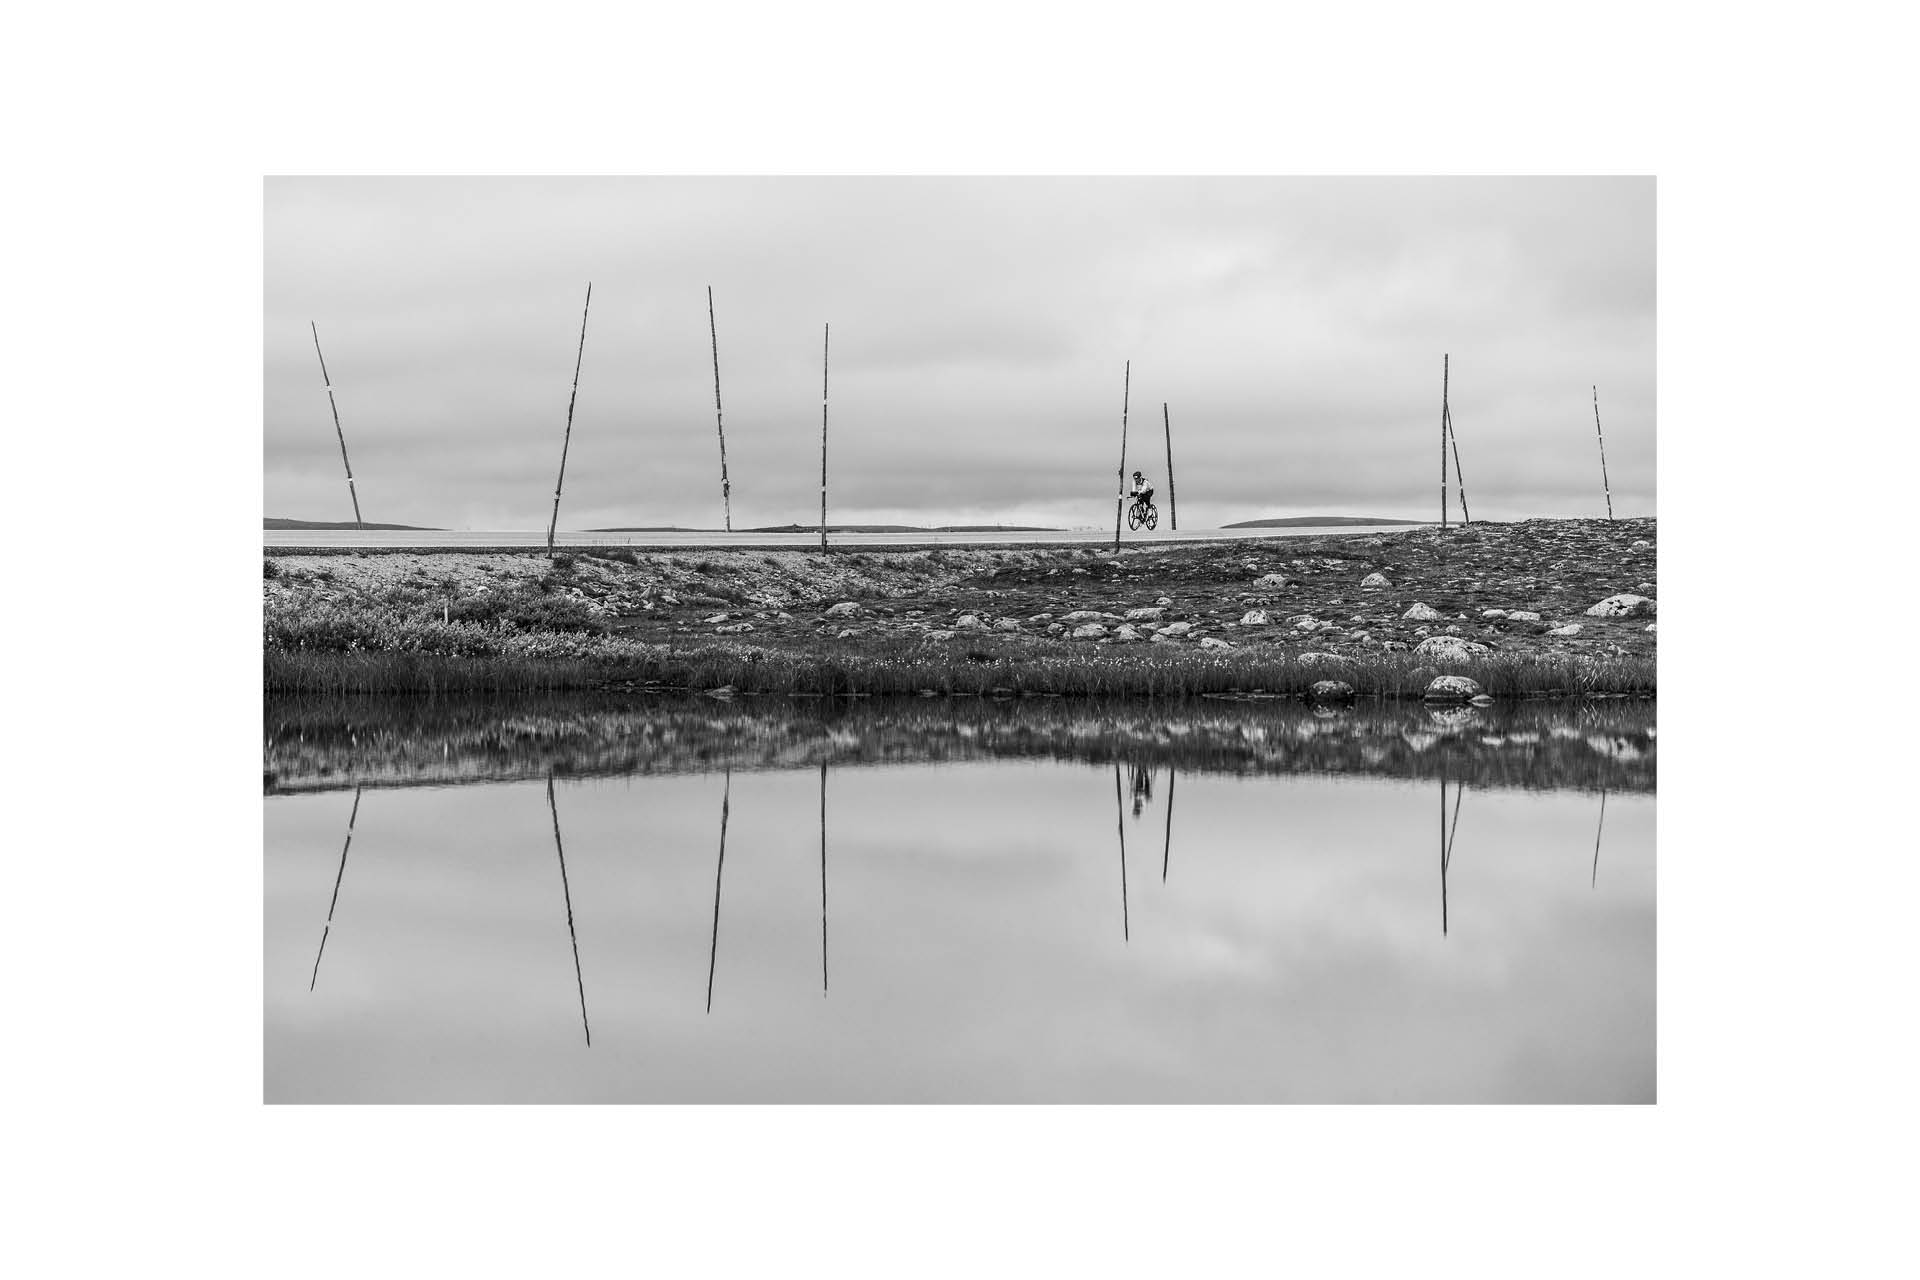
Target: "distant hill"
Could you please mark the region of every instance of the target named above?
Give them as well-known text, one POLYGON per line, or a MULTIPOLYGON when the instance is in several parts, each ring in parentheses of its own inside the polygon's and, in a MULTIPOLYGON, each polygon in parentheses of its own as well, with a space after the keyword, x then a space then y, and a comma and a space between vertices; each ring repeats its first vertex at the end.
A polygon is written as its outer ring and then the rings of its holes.
POLYGON ((1360 517, 1326 516, 1278 518, 1242 521, 1221 526, 1228 529, 1255 528, 1325 527, 1371 525, 1417 525, 1431 522, 1412 520, 1360 517))
POLYGON ((264 528, 268 530, 316 530, 341 529, 441 531, 430 527, 414 526, 399 524, 364 522, 346 522, 312 521, 272 517, 265 517, 264 528))

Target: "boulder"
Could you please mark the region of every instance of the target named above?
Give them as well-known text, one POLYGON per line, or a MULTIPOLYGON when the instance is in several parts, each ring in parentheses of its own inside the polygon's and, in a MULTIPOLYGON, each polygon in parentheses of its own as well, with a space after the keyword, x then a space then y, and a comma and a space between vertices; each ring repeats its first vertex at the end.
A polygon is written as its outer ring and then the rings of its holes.
POLYGON ((1264 626, 1269 624, 1269 614, 1263 609, 1254 609, 1245 613, 1240 620, 1239 625, 1246 626, 1264 626))
POLYGON ((1255 588, 1280 589, 1288 585, 1288 580, 1280 573, 1267 573, 1255 579, 1252 584, 1255 588))
POLYGON ((1164 637, 1173 638, 1183 638, 1191 631, 1193 623, 1184 621, 1168 624, 1161 629, 1156 638, 1164 637))
POLYGON ((861 606, 854 602, 842 602, 833 605, 826 609, 824 616, 831 618, 853 617, 858 615, 861 611, 861 606))
POLYGON ((1098 611, 1088 610, 1075 610, 1062 616, 1059 621, 1068 626, 1073 626, 1102 620, 1104 615, 1098 611))
POLYGON ((1164 617, 1165 610, 1163 606, 1134 608, 1127 610, 1124 616, 1126 621, 1133 622, 1158 622, 1164 617))
POLYGON ((1621 617, 1656 616, 1656 602, 1648 597, 1631 593, 1619 593, 1602 600, 1585 610, 1586 616, 1603 617, 1621 617))
POLYGON ((1507 611, 1503 609, 1495 608, 1484 610, 1481 615, 1483 619, 1496 619, 1508 617, 1507 611))
POLYGON ((1053 621, 1053 615, 1049 613, 1039 613, 1029 617, 1027 620, 1030 625, 1043 626, 1053 621))
POLYGON ((1358 584, 1363 588, 1374 589, 1380 589, 1391 588, 1393 584, 1385 575, 1379 572, 1372 572, 1358 584))
POLYGON ((1324 701, 1351 700, 1356 690, 1347 682, 1328 679, 1317 681, 1311 686, 1310 693, 1314 699, 1324 701))
POLYGON ((1439 620, 1442 616, 1437 610, 1424 603, 1416 602, 1401 617, 1406 620, 1423 621, 1432 621, 1439 620))
POLYGON ((1116 643, 1124 643, 1137 642, 1142 639, 1141 633, 1134 626, 1124 623, 1113 629, 1111 638, 1116 643))
POLYGON ((1102 624, 1098 622, 1089 622, 1074 628, 1071 632, 1071 638, 1078 640, 1095 639, 1105 637, 1108 633, 1108 629, 1102 624))
POLYGON ((1645 540, 1636 540, 1630 544, 1629 551, 1645 551, 1653 549, 1653 544, 1645 540))
POLYGON ((1477 682, 1468 677, 1455 675, 1440 675, 1434 677, 1427 685, 1424 696, 1427 700, 1440 701, 1463 701, 1471 699, 1481 693, 1481 688, 1477 682))
POLYGON ((1162 596, 1155 601, 1156 605, 1163 608, 1172 606, 1173 602, 1171 598, 1162 596))
POLYGON ((1175 634, 1162 630, 1152 635, 1151 641, 1155 643, 1180 643, 1182 639, 1182 634, 1175 634))
POLYGON ((735 688, 731 684, 705 690, 706 696, 721 700, 731 700, 735 694, 735 688))
POLYGON ((752 622, 742 621, 728 625, 722 625, 715 628, 716 634, 734 634, 754 631, 752 622))
POLYGON ((1295 662, 1304 665, 1325 665, 1345 663, 1349 660, 1332 653, 1320 651, 1307 651, 1296 655, 1295 662))
POLYGON ((925 632, 925 640, 930 642, 949 641, 955 638, 958 633, 952 630, 938 629, 925 632))
POLYGON ((1509 621, 1516 622, 1538 623, 1544 620, 1539 612, 1517 610, 1508 612, 1507 617, 1509 621))
POLYGON ((1199 641, 1200 647, 1212 649, 1230 649, 1234 646, 1227 641, 1216 637, 1209 636, 1203 638, 1199 641))
POLYGON ((1021 630, 1021 625, 1016 619, 1008 618, 1001 618, 995 622, 994 629, 1001 632, 1017 632, 1021 630))
POLYGON ((1650 623, 1644 628, 1645 633, 1656 634, 1657 623, 1650 623))
POLYGON ((956 619, 953 625, 956 630, 986 630, 986 624, 978 615, 969 613, 962 615, 956 619))
POLYGON ((1413 651, 1418 655, 1452 661, 1464 661, 1473 656, 1486 654, 1491 651, 1488 645, 1448 635, 1439 635, 1423 640, 1413 651))
POLYGON ((837 633, 837 639, 844 640, 857 636, 862 633, 858 629, 854 628, 845 628, 837 633))
POLYGON ((1547 634, 1556 637, 1569 637, 1577 635, 1584 629, 1581 623, 1569 623, 1564 625, 1550 629, 1547 634))
POLYGON ((708 624, 712 624, 723 623, 727 621, 729 614, 722 612, 706 617, 703 621, 708 624))

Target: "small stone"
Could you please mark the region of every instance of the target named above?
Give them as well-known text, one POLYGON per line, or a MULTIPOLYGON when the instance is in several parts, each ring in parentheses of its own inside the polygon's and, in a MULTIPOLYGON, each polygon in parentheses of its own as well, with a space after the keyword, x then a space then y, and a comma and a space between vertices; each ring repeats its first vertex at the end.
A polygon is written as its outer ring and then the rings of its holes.
POLYGON ((1174 603, 1170 597, 1163 597, 1156 599, 1156 605, 1163 608, 1169 607, 1174 603))
POLYGON ((1049 613, 1040 613, 1030 616, 1027 620, 1030 625, 1041 626, 1053 621, 1053 615, 1049 613))
POLYGON ((706 696, 721 700, 731 700, 735 694, 735 688, 731 684, 705 690, 706 696))
POLYGON ((1281 589, 1288 585, 1287 579, 1279 573, 1267 573, 1255 579, 1252 585, 1257 588, 1281 589))
POLYGON ((1493 608, 1482 611, 1482 619, 1496 619, 1508 617, 1507 611, 1503 609, 1493 608))
POLYGON ((1182 621, 1168 624, 1161 629, 1158 635, 1173 638, 1184 638, 1192 629, 1193 623, 1182 621))
POLYGON ((1126 620, 1130 622, 1159 621, 1164 617, 1164 606, 1130 608, 1124 615, 1126 620))
POLYGON ((1360 582, 1360 587, 1370 589, 1391 588, 1393 584, 1385 575, 1379 572, 1375 572, 1370 574, 1360 582))
POLYGON ((723 625, 715 628, 716 634, 734 634, 754 631, 752 622, 742 621, 729 625, 723 625))
POLYGON ((730 614, 723 612, 706 617, 703 621, 708 624, 714 624, 726 622, 730 614))
POLYGON ((1307 651, 1297 655, 1295 661, 1303 665, 1341 664, 1349 660, 1335 654, 1321 651, 1307 651))
POLYGON ((1657 623, 1649 623, 1644 629, 1645 632, 1649 634, 1656 634, 1657 623))
POLYGON ((1247 626, 1263 626, 1268 625, 1270 620, 1267 611, 1262 609, 1255 609, 1246 612, 1240 620, 1238 625, 1247 626))
POLYGON ((1090 622, 1072 629, 1071 636, 1075 640, 1097 639, 1108 635, 1108 629, 1099 622, 1090 622))
POLYGON ((1474 695, 1469 701, 1473 705, 1483 707, 1493 705, 1495 701, 1492 697, 1484 693, 1474 695))
POLYGON ((1310 690, 1311 696, 1316 700, 1331 701, 1352 699, 1355 693, 1353 686, 1346 682, 1334 680, 1322 680, 1314 682, 1310 690))
POLYGON ((853 602, 842 602, 831 606, 824 611, 824 616, 831 618, 840 618, 857 616, 861 610, 860 604, 853 602))
POLYGON ((1203 638, 1198 642, 1202 648, 1221 649, 1230 649, 1234 646, 1227 641, 1216 637, 1208 636, 1203 638))
POLYGON ((1182 639, 1181 635, 1175 634, 1162 630, 1152 635, 1151 639, 1153 643, 1180 643, 1182 639))
POLYGON ((856 628, 846 628, 838 632, 836 639, 844 640, 861 634, 856 628))
POLYGON ((1451 661, 1465 661, 1474 656, 1490 653, 1489 646, 1450 635, 1437 635, 1422 641, 1414 650, 1417 655, 1451 661))
POLYGON ((1581 623, 1569 623, 1562 626, 1550 629, 1547 634, 1557 637, 1568 637, 1577 635, 1584 629, 1581 623))
POLYGON ((1417 602, 1401 615, 1404 620, 1425 621, 1432 621, 1439 620, 1442 616, 1438 611, 1424 603, 1417 602))
POLYGON ((1104 617, 1100 612, 1091 610, 1076 610, 1062 616, 1059 621, 1070 626, 1099 621, 1104 617))
POLYGON ((1016 619, 1008 618, 1001 618, 995 622, 994 629, 1001 632, 1019 632, 1022 626, 1016 619))
POLYGON ((984 630, 986 625, 978 615, 969 613, 961 615, 954 623, 955 628, 961 630, 984 630))
POLYGON ((1645 540, 1635 540, 1630 544, 1629 551, 1645 551, 1653 549, 1653 544, 1645 540))
POLYGON ((1519 622, 1538 623, 1543 620, 1541 613, 1530 611, 1512 611, 1507 614, 1508 621, 1519 622))
POLYGON ((1437 675, 1427 685, 1424 695, 1426 699, 1437 701, 1460 701, 1470 699, 1481 693, 1481 688, 1477 682, 1467 677, 1455 675, 1437 675))

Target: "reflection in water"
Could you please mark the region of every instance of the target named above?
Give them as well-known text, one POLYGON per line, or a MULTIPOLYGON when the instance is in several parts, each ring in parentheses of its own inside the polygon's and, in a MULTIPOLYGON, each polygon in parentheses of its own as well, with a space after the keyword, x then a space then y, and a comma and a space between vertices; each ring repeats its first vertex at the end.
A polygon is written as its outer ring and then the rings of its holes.
POLYGON ((356 785, 353 803, 340 860, 321 940, 317 949, 310 981, 310 991, 314 990, 320 965, 336 907, 347 858, 357 817, 357 812, 361 797, 361 788, 356 785))
POLYGON ((546 793, 552 819, 553 835, 560 868, 566 913, 566 921, 572 948, 583 1030, 587 1045, 591 1047, 591 1033, 588 1025, 587 1008, 569 885, 555 798, 553 778, 550 772, 547 780, 546 793))
POLYGON ((1606 791, 1603 786, 1600 795, 1599 817, 1596 832, 1593 866, 1590 882, 1590 888, 1597 888, 1597 870, 1604 827, 1606 800, 1606 791))
POLYGON ((826 802, 827 764, 823 761, 820 766, 820 861, 821 883, 821 960, 823 997, 828 991, 828 944, 826 802))
MULTIPOLYGON (((1445 739, 1425 749, 1415 776, 1237 772, 1150 752, 1064 762, 1031 757, 836 768, 816 753, 796 767, 739 769, 723 754, 704 772, 569 780, 570 859, 557 813, 558 769, 526 781, 383 791, 377 857, 357 864, 353 935, 316 991, 357 823, 359 781, 341 848, 336 800, 319 793, 267 797, 267 1095, 270 1100, 975 1101, 1651 1101, 1654 1095, 1653 805, 1650 790, 1509 787, 1476 760, 1474 741, 1445 739), (528 856, 540 788, 546 791, 585 1046, 571 1042, 544 868, 528 856), (1156 800, 1164 804, 1162 889, 1143 896, 1142 946, 1132 947, 1128 831, 1156 800), (1464 887, 1473 910, 1459 940, 1450 938, 1451 862, 1469 784, 1480 793, 1464 887), (716 1009, 717 947, 729 838, 736 854, 728 1002, 716 1009), (1442 939, 1431 938, 1431 866, 1421 854, 1439 778, 1442 939), (1122 948, 1112 948, 1104 808, 1111 790, 1121 882, 1122 948), (1181 771, 1190 777, 1182 884, 1170 883, 1172 812, 1181 771), (595 955, 601 1039, 592 1038, 579 933, 595 955), (704 1013, 693 1011, 700 919, 711 920, 704 1013), (1577 859, 1600 792, 1588 894, 1577 894, 1577 859), (723 780, 713 884, 705 884, 704 840, 714 839, 711 778, 723 780), (1608 890, 1596 886, 1606 818, 1617 824, 1608 890), (333 883, 318 952, 308 957, 312 909, 333 883), (743 778, 742 821, 731 823, 731 774, 743 778), (809 953, 818 945, 822 1002, 812 1002, 809 953), (835 773, 830 887, 827 773, 835 773), (640 814, 651 837, 640 848, 626 838, 640 814), (1286 813, 1286 844, 1272 842, 1276 810, 1286 813), (803 834, 807 817, 818 823, 817 855, 803 834), (819 893, 818 941, 806 900, 819 893), (830 936, 829 894, 842 922, 830 936)), ((1255 741, 1270 760, 1317 750, 1307 737, 1255 741)), ((714 724, 738 724, 732 708, 714 707, 714 724)))
POLYGON ((1443 915, 1443 937, 1448 934, 1447 895, 1447 875, 1465 787, 1464 782, 1456 783, 1452 821, 1449 825, 1447 814, 1447 776, 1443 773, 1441 784, 1441 880, 1443 915))
POLYGON ((1116 815, 1116 828, 1118 833, 1119 847, 1123 914, 1123 942, 1130 942, 1130 930, 1127 887, 1125 835, 1124 817, 1125 813, 1121 795, 1121 765, 1116 761, 1114 767, 1114 776, 1116 815))
POLYGON ((725 774, 720 821, 719 848, 715 879, 713 917, 710 947, 710 959, 707 989, 706 1013, 711 1013, 715 970, 717 962, 717 939, 720 914, 721 889, 730 806, 731 772, 729 767, 725 774))
POLYGON ((1170 765, 1167 789, 1167 805, 1165 835, 1163 849, 1163 883, 1166 881, 1170 856, 1171 831, 1175 784, 1177 780, 1177 769, 1170 765))

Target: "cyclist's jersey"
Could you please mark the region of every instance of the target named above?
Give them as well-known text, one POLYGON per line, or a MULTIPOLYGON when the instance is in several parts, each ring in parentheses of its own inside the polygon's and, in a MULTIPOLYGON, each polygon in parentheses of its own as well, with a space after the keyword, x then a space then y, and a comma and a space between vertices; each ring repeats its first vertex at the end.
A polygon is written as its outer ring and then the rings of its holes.
POLYGON ((1153 490, 1153 486, 1150 479, 1143 477, 1134 482, 1130 496, 1138 497, 1153 490))

